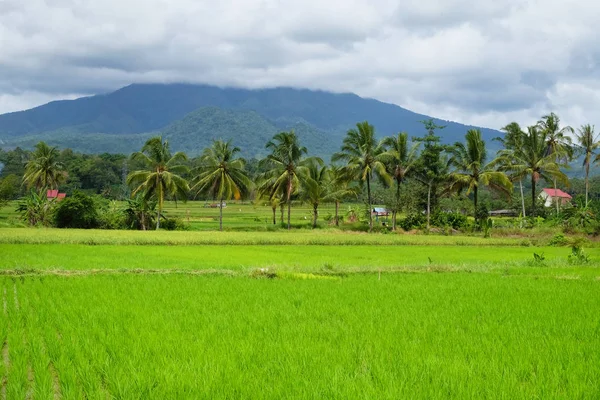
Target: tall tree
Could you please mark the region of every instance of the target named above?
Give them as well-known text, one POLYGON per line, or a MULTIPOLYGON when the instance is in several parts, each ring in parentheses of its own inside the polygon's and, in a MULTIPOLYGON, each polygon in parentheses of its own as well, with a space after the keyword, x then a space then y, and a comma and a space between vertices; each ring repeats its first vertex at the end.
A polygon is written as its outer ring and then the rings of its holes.
POLYGON ((131 195, 134 196, 138 193, 144 193, 144 198, 149 199, 154 196, 157 202, 157 214, 156 229, 160 229, 160 219, 164 204, 164 200, 166 196, 177 196, 184 199, 189 190, 189 186, 186 180, 179 175, 188 172, 188 168, 181 164, 188 157, 182 152, 178 152, 172 155, 170 151, 168 141, 163 141, 162 137, 158 136, 149 139, 144 145, 140 152, 133 153, 131 157, 133 160, 141 162, 145 169, 131 172, 127 178, 127 184, 134 187, 131 195))
MULTIPOLYGON (((500 129, 506 133, 503 138, 498 137, 494 139, 502 143, 504 148, 504 149, 512 151, 522 147, 525 134, 518 123, 513 122, 500 129)), ((521 198, 522 212, 522 216, 526 218, 526 213, 522 178, 518 179, 511 175, 511 179, 514 178, 519 181, 519 185, 521 198)), ((508 162, 504 165, 498 165, 502 170, 511 171, 512 161, 504 159, 508 162)))
POLYGON ((329 168, 322 163, 316 160, 313 160, 305 166, 307 167, 301 177, 301 189, 300 194, 302 200, 309 202, 312 207, 312 225, 313 229, 317 227, 318 212, 318 208, 321 203, 329 200, 330 191, 331 187, 328 185, 329 177, 329 168))
POLYGON ((396 184, 395 202, 395 206, 392 211, 392 229, 396 229, 397 214, 400 209, 401 186, 412 169, 417 159, 417 150, 420 144, 417 142, 409 146, 408 135, 405 131, 398 134, 399 135, 384 138, 383 143, 387 150, 382 154, 382 158, 386 166, 388 173, 394 180, 396 184))
POLYGON ((448 168, 444 154, 447 146, 441 145, 439 136, 435 135, 436 129, 444 129, 446 126, 438 126, 432 119, 422 121, 426 130, 426 134, 422 137, 413 138, 417 142, 423 143, 423 149, 415 166, 415 178, 420 182, 427 187, 427 206, 426 210, 427 220, 427 228, 429 231, 432 204, 437 204, 437 197, 438 185, 443 182, 446 178, 448 168))
POLYGON ((594 126, 587 124, 581 126, 576 134, 576 138, 579 146, 584 155, 583 165, 585 169, 585 205, 588 206, 589 180, 589 176, 590 164, 594 155, 596 150, 600 145, 600 134, 596 134, 594 131, 594 126))
POLYGON ((555 179, 561 182, 567 183, 568 179, 557 164, 555 155, 547 152, 546 134, 536 126, 528 127, 528 132, 524 135, 522 146, 518 148, 501 150, 496 161, 498 164, 505 165, 509 164, 516 177, 520 179, 529 176, 531 180, 531 196, 532 206, 531 215, 535 218, 536 188, 536 184, 540 179, 544 179, 549 182, 555 179))
POLYGON ((449 165, 455 169, 449 174, 450 186, 450 191, 459 191, 466 190, 466 194, 473 192, 474 214, 477 218, 478 202, 478 191, 480 186, 486 186, 494 190, 508 194, 512 193, 512 184, 507 176, 504 172, 496 171, 494 167, 495 162, 486 164, 487 153, 485 143, 481 137, 481 133, 479 129, 470 129, 465 136, 465 143, 457 142, 450 150, 451 156, 449 160, 449 165))
POLYGON ((299 189, 299 173, 303 166, 303 156, 307 154, 306 147, 301 146, 295 133, 292 131, 288 132, 281 132, 275 135, 272 140, 267 143, 265 147, 271 152, 265 159, 261 160, 260 166, 270 169, 263 175, 264 183, 263 185, 271 189, 271 198, 276 197, 281 193, 285 193, 285 199, 287 206, 287 228, 291 230, 291 197, 299 189))
POLYGON ((373 228, 371 186, 371 181, 375 175, 388 185, 391 181, 391 178, 387 172, 381 156, 384 152, 384 145, 376 140, 374 127, 366 121, 357 123, 356 128, 348 131, 340 151, 332 156, 332 161, 345 161, 347 164, 346 168, 349 175, 358 180, 366 183, 367 189, 367 198, 369 213, 369 230, 370 232, 373 228))
POLYGON ((252 183, 246 174, 244 168, 245 164, 245 160, 241 158, 237 158, 236 154, 240 152, 240 148, 232 146, 231 141, 214 140, 211 147, 205 149, 201 158, 201 165, 196 169, 195 183, 191 190, 209 194, 215 199, 219 199, 219 229, 223 231, 223 201, 233 199, 238 200, 248 195, 252 183))
POLYGON ((45 142, 40 142, 36 144, 35 149, 31 155, 31 159, 27 162, 23 179, 28 188, 35 187, 39 194, 48 189, 56 189, 60 183, 64 181, 66 176, 64 166, 58 159, 60 154, 57 148, 48 146, 45 142))
POLYGON ((336 227, 339 226, 339 204, 345 199, 351 196, 356 197, 359 189, 350 185, 353 180, 346 169, 346 168, 336 165, 331 165, 329 168, 329 179, 328 184, 330 187, 330 191, 329 198, 334 202, 335 208, 334 223, 336 227))
MULTIPOLYGON (((573 155, 573 150, 571 137, 567 135, 570 133, 573 134, 574 132, 573 128, 569 126, 563 127, 560 126, 560 119, 555 113, 551 112, 550 114, 543 116, 541 120, 538 122, 538 126, 545 136, 546 146, 546 154, 553 155, 555 162, 559 167, 561 164, 566 165, 573 155)), ((560 209, 560 201, 558 197, 556 197, 556 212, 559 213, 560 209)), ((557 188, 557 183, 556 179, 553 179, 555 193, 557 188)))

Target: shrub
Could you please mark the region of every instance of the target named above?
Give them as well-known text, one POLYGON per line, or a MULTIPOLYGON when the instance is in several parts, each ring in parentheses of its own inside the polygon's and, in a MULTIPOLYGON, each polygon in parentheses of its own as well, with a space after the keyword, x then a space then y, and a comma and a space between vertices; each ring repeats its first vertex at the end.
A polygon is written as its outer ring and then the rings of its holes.
POLYGON ((435 226, 442 227, 450 227, 453 229, 458 230, 466 228, 468 221, 466 216, 460 213, 450 212, 436 212, 432 217, 431 223, 435 226))
POLYGON ((161 228, 162 228, 169 231, 173 231, 177 230, 178 231, 189 230, 189 226, 183 222, 183 220, 176 218, 165 218, 163 222, 161 224, 161 228))
POLYGON ((412 229, 419 229, 423 227, 426 223, 426 217, 420 213, 418 214, 409 214, 404 218, 397 221, 398 226, 400 226, 403 230, 408 231, 412 229))
POLYGON ((80 192, 75 192, 72 197, 67 197, 58 204, 54 217, 56 226, 60 228, 74 228, 89 229, 98 227, 99 223, 98 213, 97 210, 96 203, 92 197, 80 192))
POLYGON ((549 244, 551 246, 564 246, 568 244, 568 240, 563 233, 557 233, 550 239, 549 244))

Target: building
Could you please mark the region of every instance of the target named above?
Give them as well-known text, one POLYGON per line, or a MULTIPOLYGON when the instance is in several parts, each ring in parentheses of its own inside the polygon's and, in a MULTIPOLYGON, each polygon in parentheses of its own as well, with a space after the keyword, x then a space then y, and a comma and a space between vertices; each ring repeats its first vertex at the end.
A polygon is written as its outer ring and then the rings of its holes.
POLYGON ((572 198, 569 194, 559 189, 554 189, 544 188, 540 194, 539 197, 544 200, 544 207, 550 207, 555 205, 558 201, 560 205, 565 205, 569 204, 572 198))
POLYGON ((59 191, 57 190, 47 190, 47 197, 49 200, 54 199, 55 199, 58 201, 59 201, 65 198, 66 194, 64 193, 59 193, 59 191))

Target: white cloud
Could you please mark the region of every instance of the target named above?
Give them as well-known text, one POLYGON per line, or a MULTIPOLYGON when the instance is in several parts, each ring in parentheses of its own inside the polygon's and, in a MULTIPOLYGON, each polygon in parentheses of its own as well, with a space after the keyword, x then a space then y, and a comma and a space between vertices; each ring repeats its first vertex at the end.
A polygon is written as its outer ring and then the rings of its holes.
POLYGON ((585 0, 514 0, 473 2, 469 0, 343 0, 223 0, 218 2, 205 0, 3 0, 0 4, 0 112, 14 111, 73 93, 105 92, 133 82, 196 82, 249 87, 294 86, 356 93, 401 105, 415 111, 450 120, 496 128, 516 119, 523 124, 534 122, 543 114, 554 110, 569 124, 595 123, 600 104, 596 89, 600 86, 600 54, 595 23, 600 15, 600 4, 585 0))

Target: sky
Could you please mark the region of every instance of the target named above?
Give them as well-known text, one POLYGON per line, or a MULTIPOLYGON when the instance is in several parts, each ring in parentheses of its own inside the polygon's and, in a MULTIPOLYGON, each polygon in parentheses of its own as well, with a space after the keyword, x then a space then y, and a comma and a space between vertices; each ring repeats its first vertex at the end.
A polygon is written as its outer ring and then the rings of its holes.
POLYGON ((439 118, 497 129, 514 120, 528 126, 553 110, 564 123, 577 127, 585 123, 600 123, 600 30, 596 24, 600 16, 600 2, 577 0, 265 0, 0 0, 0 113, 27 109, 52 100, 109 92, 134 82, 192 82, 251 88, 283 86, 356 93, 439 118))

